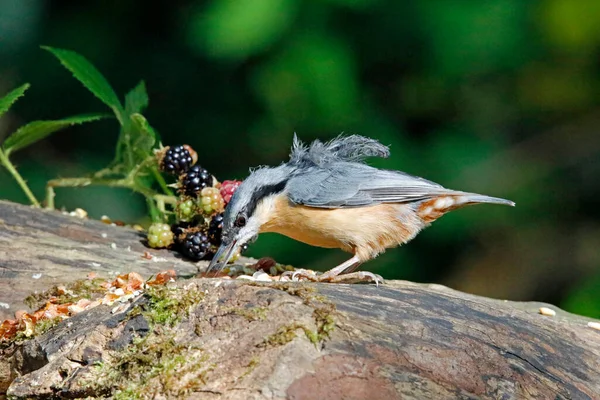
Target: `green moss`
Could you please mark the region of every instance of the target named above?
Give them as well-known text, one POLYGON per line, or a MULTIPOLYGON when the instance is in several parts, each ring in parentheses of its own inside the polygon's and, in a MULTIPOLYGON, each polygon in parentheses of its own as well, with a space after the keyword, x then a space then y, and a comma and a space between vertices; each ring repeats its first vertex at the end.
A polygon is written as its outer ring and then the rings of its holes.
POLYGON ((298 336, 296 332, 298 329, 307 330, 302 324, 295 323, 293 324, 285 325, 280 327, 277 332, 265 338, 264 341, 257 345, 257 347, 278 346, 284 345, 290 342, 298 336))
POLYGON ((332 304, 317 308, 313 311, 313 318, 315 319, 315 323, 317 327, 316 331, 306 328, 304 330, 307 337, 312 343, 316 345, 327 339, 335 327, 335 322, 333 317, 333 313, 335 310, 335 306, 332 304))
POLYGON ((264 307, 244 308, 239 307, 237 308, 226 309, 225 312, 237 315, 244 317, 249 321, 265 320, 267 316, 268 307, 264 307))
POLYGON ((137 338, 132 345, 116 354, 114 359, 97 367, 98 386, 110 389, 115 399, 126 399, 147 398, 157 394, 176 397, 183 396, 192 390, 200 388, 206 384, 206 374, 215 367, 206 363, 208 358, 199 347, 192 347, 187 344, 177 342, 170 336, 168 331, 153 332, 144 338, 137 338))
POLYGON ((24 330, 19 331, 11 342, 19 343, 41 335, 47 332, 54 327, 60 323, 63 319, 60 317, 56 317, 52 319, 46 319, 38 321, 34 326, 31 334, 27 335, 24 330))
POLYGON ((136 337, 128 347, 113 354, 113 358, 96 367, 95 382, 90 383, 100 391, 105 390, 116 399, 131 399, 146 398, 160 395, 177 398, 205 385, 207 373, 215 367, 207 363, 208 357, 200 347, 191 346, 187 343, 180 343, 175 340, 172 328, 182 319, 188 316, 191 311, 203 298, 204 294, 195 288, 170 288, 162 286, 150 287, 145 294, 148 299, 148 303, 132 309, 128 316, 143 315, 152 328, 149 334, 144 337, 136 337))
POLYGON ((41 320, 36 323, 34 329, 33 336, 40 336, 59 324, 64 319, 60 317, 55 317, 57 318, 41 320))
POLYGON ((335 305, 324 296, 319 294, 317 290, 314 286, 302 285, 295 283, 277 283, 273 285, 269 284, 264 285, 275 289, 284 291, 289 294, 301 298, 305 304, 313 308, 313 316, 317 329, 314 331, 303 326, 301 326, 309 340, 315 345, 327 339, 335 327, 335 323, 334 316, 336 309, 335 305))
POLYGON ((258 285, 263 286, 269 287, 274 289, 283 291, 291 295, 299 297, 306 302, 318 296, 316 288, 313 286, 309 286, 304 284, 292 283, 280 282, 272 284, 268 283, 264 284, 257 283, 258 285))
POLYGON ((204 297, 205 294, 195 289, 174 289, 164 286, 151 287, 145 292, 149 300, 149 304, 142 312, 147 319, 151 324, 164 325, 172 327, 184 317, 188 316, 191 308, 199 303, 204 297))
POLYGON ((258 356, 254 356, 249 362, 246 366, 246 369, 242 375, 237 378, 237 380, 241 380, 252 373, 256 367, 260 364, 260 359, 258 356))
POLYGON ((107 281, 100 278, 93 279, 83 279, 77 280, 66 285, 62 288, 55 286, 48 290, 38 293, 31 294, 23 300, 32 309, 37 309, 41 307, 52 298, 59 304, 63 304, 72 302, 76 302, 82 298, 91 299, 98 297, 106 293, 106 289, 101 285, 107 281))

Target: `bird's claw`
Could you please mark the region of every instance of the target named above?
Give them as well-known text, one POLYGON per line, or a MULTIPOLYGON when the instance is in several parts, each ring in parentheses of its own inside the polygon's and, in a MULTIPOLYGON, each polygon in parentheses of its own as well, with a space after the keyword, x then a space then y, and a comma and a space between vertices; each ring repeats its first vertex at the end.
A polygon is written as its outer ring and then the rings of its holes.
POLYGON ((384 283, 384 279, 379 275, 366 271, 360 271, 346 274, 334 275, 329 275, 327 272, 323 274, 318 275, 312 271, 302 269, 294 271, 287 271, 282 274, 282 276, 288 276, 293 281, 308 280, 314 282, 344 283, 374 282, 377 286, 381 283, 384 283))
POLYGON ((311 271, 303 269, 299 269, 299 270, 290 271, 286 271, 281 274, 282 277, 286 276, 288 277, 293 281, 298 281, 302 278, 304 278, 313 281, 319 281, 315 278, 319 278, 318 277, 314 271, 311 271))
POLYGON ((379 275, 371 272, 365 271, 358 271, 351 273, 345 274, 341 274, 330 278, 325 281, 332 283, 359 283, 363 282, 365 283, 374 282, 378 288, 379 283, 384 283, 384 279, 379 275))

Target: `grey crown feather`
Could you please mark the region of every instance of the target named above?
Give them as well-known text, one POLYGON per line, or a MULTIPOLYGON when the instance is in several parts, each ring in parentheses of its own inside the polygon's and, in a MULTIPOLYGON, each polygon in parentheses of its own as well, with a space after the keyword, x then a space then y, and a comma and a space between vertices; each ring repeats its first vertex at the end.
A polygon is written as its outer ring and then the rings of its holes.
POLYGON ((308 146, 302 143, 294 133, 292 150, 290 156, 290 163, 300 165, 312 164, 317 166, 321 166, 336 161, 363 162, 366 157, 378 157, 387 158, 390 154, 389 148, 376 140, 358 135, 342 136, 341 135, 330 141, 323 143, 317 139, 308 146))

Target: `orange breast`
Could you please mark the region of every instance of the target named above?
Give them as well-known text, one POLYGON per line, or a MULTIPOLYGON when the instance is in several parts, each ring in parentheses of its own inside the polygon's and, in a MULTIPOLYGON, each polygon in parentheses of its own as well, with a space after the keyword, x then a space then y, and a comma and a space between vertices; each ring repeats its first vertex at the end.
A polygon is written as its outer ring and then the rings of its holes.
POLYGON ((329 248, 339 248, 356 254, 364 261, 372 258, 387 248, 397 246, 410 240, 425 226, 410 206, 403 204, 384 204, 366 207, 331 209, 325 209, 291 205, 285 196, 281 196, 276 199, 268 220, 261 228, 261 232, 276 232, 314 246, 329 248))

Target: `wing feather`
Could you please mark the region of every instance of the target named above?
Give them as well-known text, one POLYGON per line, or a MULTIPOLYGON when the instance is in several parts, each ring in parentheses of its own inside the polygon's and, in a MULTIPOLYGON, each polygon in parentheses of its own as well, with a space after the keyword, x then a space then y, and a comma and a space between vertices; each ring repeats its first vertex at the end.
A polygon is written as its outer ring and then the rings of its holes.
POLYGON ((398 171, 381 170, 362 164, 347 162, 339 162, 324 168, 315 167, 292 178, 287 186, 288 197, 293 203, 318 208, 337 208, 365 206, 384 203, 404 203, 418 201, 431 198, 440 195, 454 192, 428 180, 398 171))

